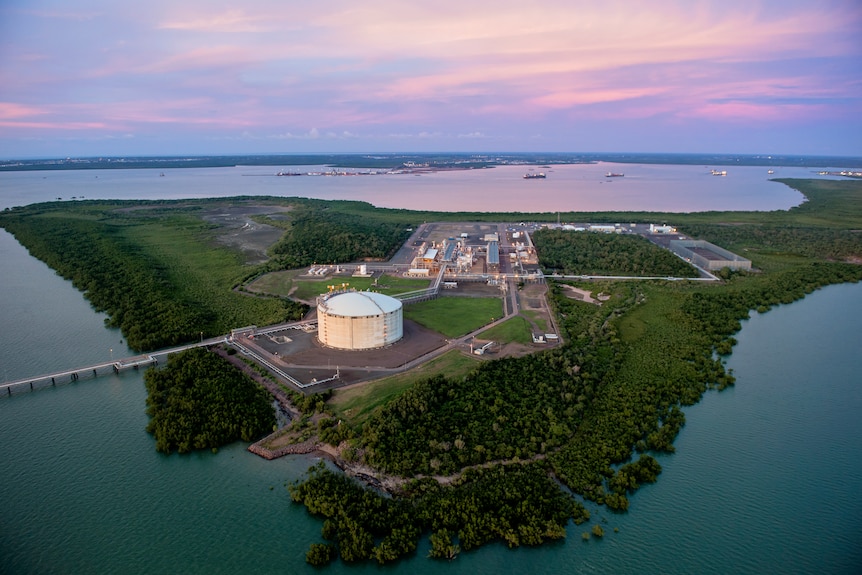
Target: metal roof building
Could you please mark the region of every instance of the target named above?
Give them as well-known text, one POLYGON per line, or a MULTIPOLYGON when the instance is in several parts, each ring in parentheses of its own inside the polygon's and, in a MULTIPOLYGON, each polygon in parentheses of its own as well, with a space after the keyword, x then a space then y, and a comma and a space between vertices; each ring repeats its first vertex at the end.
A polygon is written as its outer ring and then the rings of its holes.
POLYGON ((495 267, 499 268, 500 263, 499 250, 499 245, 497 241, 493 241, 488 243, 487 248, 487 265, 490 267, 488 268, 495 267))

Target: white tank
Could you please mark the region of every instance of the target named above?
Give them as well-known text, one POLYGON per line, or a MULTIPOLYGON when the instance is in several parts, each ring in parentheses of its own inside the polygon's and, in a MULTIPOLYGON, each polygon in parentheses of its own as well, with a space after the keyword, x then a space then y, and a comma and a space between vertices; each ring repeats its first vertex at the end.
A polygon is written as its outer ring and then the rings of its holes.
POLYGON ((400 340, 403 336, 403 306, 399 300, 379 293, 354 291, 332 294, 320 297, 318 301, 318 339, 322 344, 333 348, 351 350, 373 349, 387 346, 400 340))

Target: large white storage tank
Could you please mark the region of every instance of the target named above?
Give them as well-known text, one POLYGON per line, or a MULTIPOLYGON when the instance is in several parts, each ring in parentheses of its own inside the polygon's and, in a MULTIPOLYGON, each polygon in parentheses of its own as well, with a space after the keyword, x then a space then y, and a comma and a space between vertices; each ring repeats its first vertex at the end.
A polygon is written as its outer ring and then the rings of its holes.
POLYGON ((354 291, 329 294, 320 297, 318 301, 318 339, 322 344, 333 348, 351 350, 360 350, 384 347, 400 340, 403 336, 403 318, 402 303, 395 298, 374 292, 354 291))

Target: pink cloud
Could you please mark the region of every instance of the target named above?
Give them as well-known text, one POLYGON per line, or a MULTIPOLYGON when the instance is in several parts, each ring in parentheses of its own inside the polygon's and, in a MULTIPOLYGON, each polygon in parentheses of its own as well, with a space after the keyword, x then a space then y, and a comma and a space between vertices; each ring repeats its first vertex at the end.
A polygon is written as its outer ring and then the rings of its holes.
POLYGON ((665 87, 635 87, 633 88, 599 89, 586 89, 581 91, 557 92, 530 99, 530 104, 548 108, 569 108, 574 106, 630 100, 665 93, 665 87))
POLYGON ((252 0, 235 9, 203 0, 154 0, 146 7, 118 5, 98 14, 92 11, 40 14, 40 37, 20 33, 15 40, 3 39, 0 78, 6 104, 0 104, 0 120, 36 130, 56 126, 144 132, 188 127, 190 132, 305 134, 315 125, 324 134, 379 129, 380 133, 434 133, 443 121, 459 127, 446 133, 492 133, 490 127, 527 119, 531 122, 613 118, 709 119, 781 121, 793 114, 808 118, 833 113, 826 101, 859 99, 858 65, 843 76, 800 65, 798 75, 787 60, 862 56, 856 32, 862 24, 852 2, 795 3, 661 0, 646 5, 629 1, 538 0, 532 4, 510 0, 445 0, 408 6, 394 0, 323 0, 286 7, 281 2, 252 0))
POLYGON ((163 22, 157 25, 159 29, 204 32, 228 33, 233 32, 256 32, 267 29, 272 29, 273 18, 269 15, 262 13, 255 15, 250 15, 242 10, 231 10, 219 14, 200 16, 200 12, 189 18, 181 18, 163 22))
POLYGON ((37 107, 11 102, 0 102, 0 120, 6 121, 15 119, 24 118, 46 114, 46 110, 37 107))

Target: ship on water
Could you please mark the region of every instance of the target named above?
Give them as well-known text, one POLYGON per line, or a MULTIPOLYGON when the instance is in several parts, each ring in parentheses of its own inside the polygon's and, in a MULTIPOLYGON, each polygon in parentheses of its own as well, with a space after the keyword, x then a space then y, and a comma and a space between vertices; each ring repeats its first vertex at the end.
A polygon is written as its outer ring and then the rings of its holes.
POLYGON ((605 176, 606 178, 623 177, 624 177, 624 174, 622 173, 607 172, 605 176))
POLYGON ((543 172, 529 172, 525 174, 524 174, 523 178, 526 179, 545 179, 547 175, 543 172))

